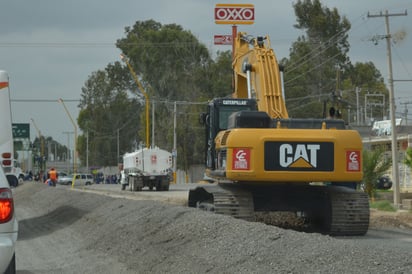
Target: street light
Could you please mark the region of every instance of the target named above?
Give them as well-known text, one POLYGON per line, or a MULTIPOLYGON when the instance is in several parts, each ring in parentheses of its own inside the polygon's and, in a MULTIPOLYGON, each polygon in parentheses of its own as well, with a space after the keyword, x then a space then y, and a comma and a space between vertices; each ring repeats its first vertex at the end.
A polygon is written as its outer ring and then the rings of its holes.
POLYGON ((149 132, 149 99, 148 95, 140 82, 136 74, 133 69, 128 60, 124 54, 120 54, 120 58, 126 63, 135 81, 145 98, 146 121, 146 147, 148 148, 150 147, 149 132))
POLYGON ((77 160, 76 162, 77 156, 77 126, 67 108, 63 100, 64 99, 59 98, 58 101, 58 102, 62 104, 70 120, 73 125, 74 129, 74 149, 73 166, 73 173, 76 174, 77 168, 77 160))

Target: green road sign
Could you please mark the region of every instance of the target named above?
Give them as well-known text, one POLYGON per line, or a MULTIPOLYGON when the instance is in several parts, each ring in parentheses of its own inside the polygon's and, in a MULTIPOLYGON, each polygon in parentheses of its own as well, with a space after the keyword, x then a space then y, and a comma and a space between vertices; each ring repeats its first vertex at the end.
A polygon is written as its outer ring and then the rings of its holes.
POLYGON ((30 139, 30 124, 28 123, 13 123, 12 126, 13 138, 25 138, 30 139))

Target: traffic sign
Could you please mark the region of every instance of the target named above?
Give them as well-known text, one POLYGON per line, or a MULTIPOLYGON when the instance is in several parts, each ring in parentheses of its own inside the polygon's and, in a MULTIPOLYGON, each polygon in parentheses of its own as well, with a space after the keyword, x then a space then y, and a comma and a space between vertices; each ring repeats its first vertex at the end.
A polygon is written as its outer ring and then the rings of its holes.
POLYGON ((12 130, 13 138, 25 138, 30 139, 30 124, 26 123, 13 123, 12 126, 12 130))
POLYGON ((214 38, 214 44, 217 45, 232 45, 233 42, 232 35, 215 35, 214 38))
POLYGON ((215 19, 215 24, 254 24, 254 4, 216 4, 214 13, 215 19))

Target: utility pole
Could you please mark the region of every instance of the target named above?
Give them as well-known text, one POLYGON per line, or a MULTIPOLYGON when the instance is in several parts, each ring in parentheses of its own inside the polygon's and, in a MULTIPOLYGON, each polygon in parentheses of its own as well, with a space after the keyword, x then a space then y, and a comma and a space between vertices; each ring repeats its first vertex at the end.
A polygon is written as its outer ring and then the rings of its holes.
POLYGON ((44 155, 45 151, 44 144, 44 139, 45 139, 38 127, 33 118, 31 118, 31 120, 38 134, 39 141, 40 145, 40 172, 44 172, 45 168, 45 159, 44 155))
POLYGON ((177 161, 177 143, 176 134, 177 118, 176 120, 177 112, 177 108, 176 101, 174 102, 173 121, 174 121, 173 126, 173 149, 172 154, 173 158, 173 179, 174 183, 177 183, 176 179, 177 161))
POLYGON ((356 119, 357 125, 360 125, 360 118, 359 103, 359 98, 360 88, 358 87, 355 88, 356 96, 356 103, 357 107, 356 110, 356 119))
MULTIPOLYGON (((58 102, 61 103, 64 108, 64 109, 72 124, 74 129, 74 142, 73 161, 73 173, 75 174, 77 171, 77 137, 78 139, 77 130, 77 125, 74 120, 67 108, 62 98, 60 98, 59 97, 58 102)), ((73 188, 73 185, 72 186, 73 188)))
MULTIPOLYGON (((71 152, 70 145, 70 134, 74 134, 74 132, 65 131, 62 133, 67 135, 67 172, 70 173, 71 173, 70 170, 71 152)), ((73 167, 73 173, 75 173, 74 166, 73 167)))
POLYGON ((385 14, 381 13, 372 15, 368 13, 368 18, 385 17, 386 33, 385 37, 387 45, 387 54, 389 73, 388 79, 389 87, 390 114, 391 120, 391 128, 392 138, 391 142, 392 158, 392 172, 394 184, 394 203, 395 207, 400 208, 401 204, 400 197, 400 189, 398 169, 398 160, 397 135, 396 128, 395 107, 393 75, 392 68, 391 45, 391 36, 389 24, 389 16, 407 16, 407 10, 403 13, 391 13, 390 15, 386 9, 385 14))

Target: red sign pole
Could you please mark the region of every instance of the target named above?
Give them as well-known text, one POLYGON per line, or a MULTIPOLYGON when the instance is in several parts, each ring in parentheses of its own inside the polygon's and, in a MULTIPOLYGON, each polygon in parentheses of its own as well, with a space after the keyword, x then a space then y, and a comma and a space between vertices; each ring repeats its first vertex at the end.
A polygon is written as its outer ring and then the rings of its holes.
POLYGON ((232 61, 234 61, 235 51, 235 40, 237 36, 237 25, 233 25, 232 28, 232 61))
MULTIPOLYGON (((252 4, 216 4, 214 11, 215 23, 218 24, 232 24, 232 61, 234 61, 235 55, 235 40, 237 36, 237 24, 253 24, 255 16, 254 5, 252 4)), ((234 77, 231 85, 234 87, 234 77)))
MULTIPOLYGON (((234 62, 235 56, 235 43, 237 36, 237 27, 236 25, 232 25, 232 63, 234 62)), ((235 92, 234 87, 235 87, 235 83, 234 74, 232 74, 232 92, 235 92)))

